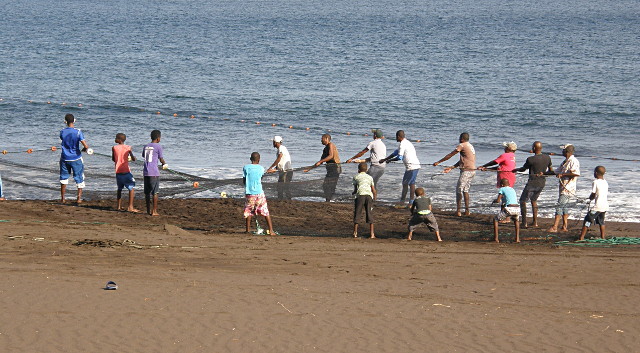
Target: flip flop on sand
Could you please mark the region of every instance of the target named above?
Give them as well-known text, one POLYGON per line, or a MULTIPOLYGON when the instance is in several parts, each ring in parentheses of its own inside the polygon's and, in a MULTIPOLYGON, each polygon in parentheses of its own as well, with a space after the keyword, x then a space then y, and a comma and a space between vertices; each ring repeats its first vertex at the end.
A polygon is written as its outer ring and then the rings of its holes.
POLYGON ((116 283, 112 281, 108 281, 104 289, 107 290, 117 290, 118 288, 117 284, 116 283))

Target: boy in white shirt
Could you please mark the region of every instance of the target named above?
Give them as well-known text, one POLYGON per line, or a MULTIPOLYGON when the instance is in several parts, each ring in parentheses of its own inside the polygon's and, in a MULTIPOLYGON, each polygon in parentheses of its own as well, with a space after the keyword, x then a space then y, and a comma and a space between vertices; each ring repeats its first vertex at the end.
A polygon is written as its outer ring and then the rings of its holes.
POLYGON ((579 240, 584 240, 588 228, 594 223, 599 225, 601 238, 605 240, 605 214, 608 210, 609 206, 607 198, 608 194, 608 184, 604 177, 606 170, 604 166, 597 166, 594 171, 594 175, 595 179, 592 185, 592 191, 589 197, 590 201, 595 199, 595 206, 589 211, 585 217, 579 240))

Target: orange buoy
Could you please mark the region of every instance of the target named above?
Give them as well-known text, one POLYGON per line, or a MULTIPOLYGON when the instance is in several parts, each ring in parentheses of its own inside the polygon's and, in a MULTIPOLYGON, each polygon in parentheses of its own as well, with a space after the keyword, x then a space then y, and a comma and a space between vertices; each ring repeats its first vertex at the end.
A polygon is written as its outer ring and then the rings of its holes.
POLYGON ((51 149, 51 151, 56 151, 57 149, 57 147, 56 146, 52 146, 51 149))
POLYGON ((362 136, 370 136, 368 135, 370 134, 366 133, 362 136))
POLYGON ((47 101, 47 104, 51 104, 51 101, 47 101))
POLYGON ((308 126, 306 129, 307 131, 311 129, 309 128, 308 126))
POLYGON ((277 125, 274 123, 272 123, 271 126, 274 127, 277 125))
POLYGON ((347 132, 346 135, 351 135, 351 133, 349 132, 347 132))
POLYGON ((419 139, 417 140, 415 141, 417 142, 421 142, 421 140, 419 139))
POLYGON ((294 127, 291 125, 290 124, 289 129, 292 129, 294 127))
POLYGON ((7 150, 3 150, 2 153, 4 155, 5 155, 9 152, 7 150))
POLYGON ((199 182, 195 181, 197 182, 193 182, 193 186, 194 188, 198 188, 199 186, 199 182))
POLYGON ((159 111, 157 111, 156 114, 159 115, 162 113, 159 111))
POLYGON ((82 104, 78 104, 78 107, 82 107, 83 105, 82 104))
POLYGON ((26 152, 29 154, 33 153, 33 150, 32 149, 28 149, 26 152))
POLYGON ((258 121, 254 124, 258 125, 262 124, 258 121))
POLYGON ((176 113, 174 113, 173 116, 176 117, 179 115, 176 113))
POLYGON ((195 115, 191 115, 190 118, 193 119, 195 118, 195 115))

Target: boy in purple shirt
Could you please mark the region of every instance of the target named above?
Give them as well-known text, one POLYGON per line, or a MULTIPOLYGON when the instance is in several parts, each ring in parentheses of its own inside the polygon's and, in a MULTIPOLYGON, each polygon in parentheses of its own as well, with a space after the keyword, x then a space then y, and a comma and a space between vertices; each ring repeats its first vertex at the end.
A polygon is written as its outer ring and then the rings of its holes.
POLYGON ((152 142, 144 146, 142 154, 144 161, 143 178, 144 176, 144 189, 147 213, 152 216, 158 216, 159 214, 157 210, 159 186, 159 179, 160 173, 158 167, 158 161, 162 162, 162 168, 167 169, 168 168, 163 157, 163 150, 161 145, 159 144, 161 139, 161 133, 158 129, 151 132, 151 138, 152 142), (153 204, 151 208, 151 197, 153 194, 153 204))
POLYGON ((74 128, 75 118, 72 114, 65 114, 66 128, 60 131, 61 146, 60 171, 61 197, 61 203, 65 203, 65 193, 69 178, 72 174, 77 186, 77 204, 81 203, 82 192, 85 185, 84 180, 84 167, 81 152, 90 149, 81 130, 74 128), (81 151, 78 144, 82 144, 83 148, 81 151))

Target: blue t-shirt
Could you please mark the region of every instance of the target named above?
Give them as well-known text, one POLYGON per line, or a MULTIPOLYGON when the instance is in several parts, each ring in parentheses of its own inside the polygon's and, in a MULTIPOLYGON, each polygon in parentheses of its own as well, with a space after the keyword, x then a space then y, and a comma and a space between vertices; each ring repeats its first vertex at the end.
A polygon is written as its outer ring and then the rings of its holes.
POLYGON ((261 181, 261 179, 265 171, 263 167, 257 164, 248 164, 243 167, 243 176, 245 179, 245 194, 250 195, 255 195, 262 194, 263 192, 261 181))
POLYGON ((80 141, 85 139, 83 134, 81 130, 72 127, 68 127, 60 131, 61 147, 62 151, 61 155, 61 159, 65 161, 74 161, 79 159, 83 156, 81 154, 81 150, 79 147, 80 141))
POLYGON ((152 142, 144 146, 142 156, 144 160, 143 176, 161 176, 158 168, 158 163, 159 159, 163 158, 163 149, 161 145, 157 143, 152 142))
POLYGON ((511 187, 501 187, 499 190, 499 194, 503 195, 502 202, 503 205, 509 205, 518 204, 518 201, 517 196, 515 190, 511 187))

